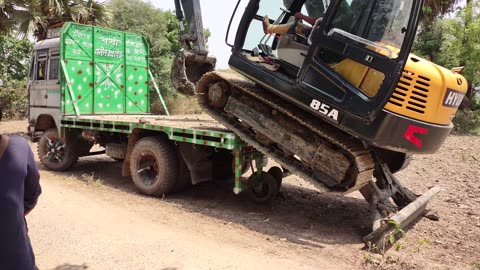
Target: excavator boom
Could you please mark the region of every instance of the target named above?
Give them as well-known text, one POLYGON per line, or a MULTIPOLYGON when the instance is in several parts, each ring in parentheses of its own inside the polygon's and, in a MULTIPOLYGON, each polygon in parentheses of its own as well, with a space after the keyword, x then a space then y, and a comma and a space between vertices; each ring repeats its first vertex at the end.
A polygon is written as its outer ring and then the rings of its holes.
POLYGON ((216 58, 208 56, 208 51, 206 47, 206 43, 199 0, 175 0, 176 16, 180 24, 180 41, 182 48, 177 54, 172 64, 171 73, 171 81, 177 91, 185 95, 191 96, 195 95, 196 84, 204 74, 215 69, 216 62, 216 58))

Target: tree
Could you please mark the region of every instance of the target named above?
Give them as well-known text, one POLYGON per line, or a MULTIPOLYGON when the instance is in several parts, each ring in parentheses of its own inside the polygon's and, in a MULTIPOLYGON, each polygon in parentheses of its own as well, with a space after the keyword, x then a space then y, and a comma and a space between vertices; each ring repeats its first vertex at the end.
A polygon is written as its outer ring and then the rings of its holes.
POLYGON ((114 29, 136 33, 145 36, 150 46, 150 67, 152 72, 157 80, 163 95, 167 97, 172 97, 176 95, 176 91, 171 85, 169 77, 170 75, 170 67, 172 59, 176 51, 180 50, 180 45, 178 41, 178 22, 175 16, 170 12, 165 12, 155 7, 150 3, 144 2, 140 0, 111 0, 110 5, 113 16, 111 27, 114 29))
POLYGON ((65 21, 73 21, 78 23, 100 25, 107 26, 110 19, 110 14, 105 4, 94 0, 1 0, 0 4, 1 8, 0 13, 0 22, 2 22, 0 30, 4 32, 11 30, 15 30, 19 35, 24 37, 29 34, 33 34, 37 40, 42 40, 46 38, 47 34, 47 29, 61 26, 65 21))
POLYGON ((0 0, 0 34, 4 34, 8 32, 12 27, 12 23, 10 19, 13 13, 14 9, 14 8, 13 4, 11 0, 0 0))
POLYGON ((33 44, 27 40, 20 40, 16 38, 11 34, 0 35, 0 49, 3 53, 0 56, 0 78, 3 82, 7 82, 11 80, 23 80, 27 77, 28 69, 28 64, 30 57, 33 44))
POLYGON ((425 0, 424 3, 423 12, 424 18, 424 22, 428 24, 432 23, 435 19, 436 18, 440 15, 446 14, 453 11, 454 6, 460 1, 458 0, 425 0))
MULTIPOLYGON (((437 19, 434 23, 421 29, 417 38, 414 48, 415 52, 422 55, 439 64, 450 68, 458 66, 465 66, 463 74, 472 85, 471 90, 475 86, 480 84, 480 9, 480 1, 473 1, 457 12, 454 17, 437 19)), ((471 98, 473 94, 472 90, 467 96, 471 98)))
POLYGON ((27 110, 28 101, 26 87, 26 78, 28 75, 29 60, 33 43, 27 40, 18 40, 10 33, 8 34, 0 35, 0 51, 3 51, 0 55, 0 119, 2 116, 9 117, 24 117, 27 110))

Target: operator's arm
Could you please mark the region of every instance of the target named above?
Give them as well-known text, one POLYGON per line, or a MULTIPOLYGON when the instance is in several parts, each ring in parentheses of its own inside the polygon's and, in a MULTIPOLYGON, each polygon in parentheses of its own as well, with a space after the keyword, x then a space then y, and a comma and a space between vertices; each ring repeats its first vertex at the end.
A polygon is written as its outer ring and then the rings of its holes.
POLYGON ((28 148, 27 175, 25 179, 24 196, 24 214, 27 215, 36 205, 38 198, 42 192, 39 180, 40 178, 37 165, 34 159, 33 154, 29 146, 28 148))
POLYGON ((296 14, 295 12, 295 17, 298 19, 304 20, 305 21, 313 26, 317 20, 323 16, 316 17, 312 17, 302 14, 301 12, 297 12, 296 14))

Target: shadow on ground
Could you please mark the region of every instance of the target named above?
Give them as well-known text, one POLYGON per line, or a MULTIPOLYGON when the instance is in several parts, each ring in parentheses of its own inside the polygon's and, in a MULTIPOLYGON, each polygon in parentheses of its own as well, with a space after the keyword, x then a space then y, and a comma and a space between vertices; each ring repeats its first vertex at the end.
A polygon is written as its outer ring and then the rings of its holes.
POLYGON ((78 265, 67 264, 63 264, 58 266, 51 270, 80 270, 89 269, 89 268, 86 264, 78 265))
MULTIPOLYGON (((369 233, 371 220, 369 206, 364 199, 348 197, 339 197, 298 186, 284 184, 278 197, 271 205, 256 205, 243 196, 233 194, 233 180, 225 180, 199 184, 180 193, 169 195, 162 201, 171 202, 188 211, 199 213, 221 220, 226 225, 234 223, 266 235, 267 240, 283 240, 309 247, 321 248, 326 245, 345 244, 362 244, 362 237, 369 233)), ((101 181, 101 184, 125 192, 140 196, 132 182, 130 177, 121 177, 121 170, 122 164, 104 156, 81 158, 78 163, 67 172, 61 173, 66 177, 73 178, 80 181, 101 181)), ((44 169, 43 165, 39 165, 40 169, 44 169)))

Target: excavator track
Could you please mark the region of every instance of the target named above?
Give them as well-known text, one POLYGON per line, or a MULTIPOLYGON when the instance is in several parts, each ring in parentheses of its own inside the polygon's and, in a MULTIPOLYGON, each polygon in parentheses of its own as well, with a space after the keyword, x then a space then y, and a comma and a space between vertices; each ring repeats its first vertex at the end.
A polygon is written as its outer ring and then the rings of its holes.
MULTIPOLYGON (((208 114, 233 131, 243 140, 264 154, 272 158, 286 169, 308 181, 321 190, 335 193, 344 194, 360 189, 372 179, 375 163, 370 150, 366 149, 362 141, 346 133, 326 122, 298 108, 238 75, 227 73, 211 72, 204 75, 197 85, 197 97, 208 114), (282 125, 278 130, 291 129, 307 131, 299 144, 308 147, 312 143, 316 143, 320 146, 313 151, 314 155, 311 163, 305 162, 307 160, 298 157, 296 152, 286 150, 275 136, 280 136, 270 133, 258 133, 263 125, 270 125, 274 129, 277 124, 282 125), (224 89, 217 93, 209 93, 209 89, 215 84, 219 85, 224 89), (251 116, 250 122, 245 119, 251 116), (249 115, 249 109, 254 108, 249 115), (339 174, 344 178, 338 179, 339 174)), ((290 138, 291 134, 287 134, 283 137, 290 138)))

